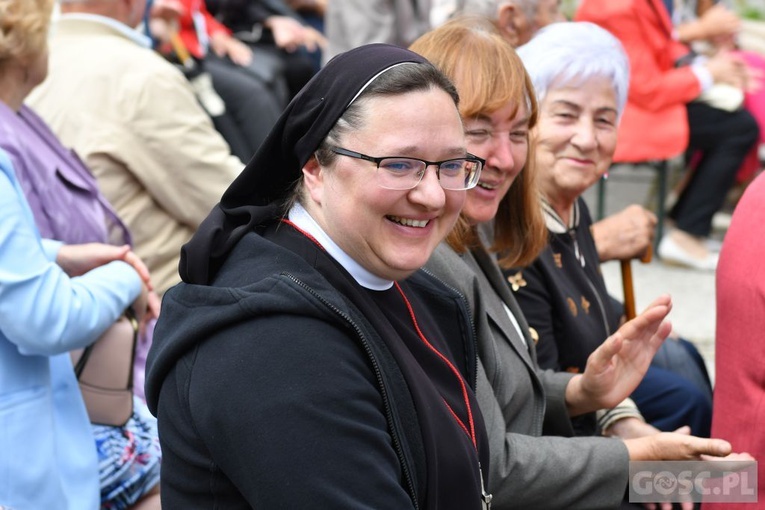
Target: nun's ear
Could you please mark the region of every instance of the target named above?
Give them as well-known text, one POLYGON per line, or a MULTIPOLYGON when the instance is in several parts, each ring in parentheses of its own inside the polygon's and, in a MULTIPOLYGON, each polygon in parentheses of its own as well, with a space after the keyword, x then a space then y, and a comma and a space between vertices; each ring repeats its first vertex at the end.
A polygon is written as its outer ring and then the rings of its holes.
POLYGON ((325 174, 324 170, 318 161, 314 153, 305 164, 302 169, 304 189, 312 200, 318 203, 321 203, 321 192, 323 188, 325 174))

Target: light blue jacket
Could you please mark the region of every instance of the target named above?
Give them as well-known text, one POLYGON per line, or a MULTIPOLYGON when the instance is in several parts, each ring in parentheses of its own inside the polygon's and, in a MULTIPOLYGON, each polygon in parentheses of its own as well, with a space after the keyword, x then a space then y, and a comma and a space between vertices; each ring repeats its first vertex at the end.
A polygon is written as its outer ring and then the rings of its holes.
POLYGON ((141 283, 137 273, 125 262, 111 262, 80 277, 69 278, 54 262, 61 243, 41 239, 28 206, 6 153, 0 149, 0 505, 17 510, 35 510, 48 509, 83 510, 96 509, 99 505, 98 465, 94 438, 67 351, 88 345, 100 335, 140 293, 141 283))

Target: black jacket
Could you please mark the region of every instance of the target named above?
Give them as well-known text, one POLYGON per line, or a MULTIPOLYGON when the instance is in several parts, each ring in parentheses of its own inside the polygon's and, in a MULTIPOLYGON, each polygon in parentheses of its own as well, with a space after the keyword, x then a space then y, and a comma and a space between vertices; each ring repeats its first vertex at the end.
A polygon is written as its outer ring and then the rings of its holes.
MULTIPOLYGON (((166 293, 147 365, 146 393, 150 408, 158 417, 163 451, 162 475, 164 508, 455 508, 479 508, 480 487, 474 457, 455 471, 460 483, 447 484, 449 467, 428 465, 425 439, 439 432, 422 428, 431 409, 416 409, 403 369, 392 354, 388 338, 383 338, 350 298, 328 280, 321 250, 298 254, 282 245, 287 226, 271 224, 262 235, 252 232, 241 239, 210 286, 180 284, 166 293)), ((455 365, 474 388, 477 364, 472 329, 463 297, 420 271, 406 281, 407 291, 426 299, 436 321, 453 334, 445 337, 455 365)), ((482 423, 478 417, 480 454, 486 469, 487 451, 482 423)))
POLYGON ((508 271, 506 275, 524 283, 516 289, 516 297, 531 327, 535 328, 539 336, 537 346, 538 363, 541 368, 578 373, 583 372, 589 355, 609 336, 618 329, 621 313, 607 291, 600 269, 599 257, 590 229, 592 222, 586 203, 580 198, 577 202, 579 221, 575 228, 565 233, 550 233, 550 244, 530 266, 522 271, 520 277, 513 275, 514 271, 508 271))

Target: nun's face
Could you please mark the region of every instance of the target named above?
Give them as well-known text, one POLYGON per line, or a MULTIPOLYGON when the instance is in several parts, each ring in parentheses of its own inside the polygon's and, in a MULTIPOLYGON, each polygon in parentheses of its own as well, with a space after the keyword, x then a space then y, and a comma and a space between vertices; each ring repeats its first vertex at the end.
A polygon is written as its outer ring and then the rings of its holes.
MULTIPOLYGON (((369 271, 382 278, 397 280, 404 278, 424 265, 435 248, 453 227, 465 199, 466 192, 445 190, 439 184, 435 166, 429 166, 419 184, 411 190, 394 190, 382 188, 376 182, 376 163, 339 155, 330 167, 307 166, 305 183, 309 199, 306 208, 333 240, 351 257, 369 271)), ((341 148, 375 157, 400 156, 435 161, 464 157, 466 152, 463 130, 458 112, 450 96, 442 90, 433 89, 394 96, 373 98, 364 104, 362 129, 353 131, 343 137, 341 148)))

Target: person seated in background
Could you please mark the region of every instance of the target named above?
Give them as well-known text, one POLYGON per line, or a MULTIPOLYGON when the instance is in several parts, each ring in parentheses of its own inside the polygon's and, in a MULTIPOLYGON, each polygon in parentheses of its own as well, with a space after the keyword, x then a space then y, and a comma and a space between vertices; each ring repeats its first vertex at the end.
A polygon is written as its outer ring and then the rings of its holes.
MULTIPOLYGON (((0 12, 6 13, 0 24, 0 144, 15 170, 15 175, 31 209, 37 229, 44 238, 72 245, 95 243, 129 246, 131 239, 127 229, 97 188, 94 178, 79 159, 62 146, 40 118, 22 103, 29 92, 46 77, 48 57, 47 32, 53 1, 0 0, 0 12)), ((143 392, 141 387, 139 394, 134 397, 132 414, 123 427, 92 425, 92 441, 97 447, 102 507, 117 510, 128 508, 149 493, 157 492, 161 457, 155 419, 150 415, 141 397, 143 392)), ((141 337, 142 355, 144 361, 154 322, 153 318, 146 321, 141 337)), ((143 386, 143 366, 138 362, 134 369, 134 384, 143 386)), ((154 315, 159 311, 159 301, 153 292, 148 295, 154 315)), ((152 506, 159 509, 158 498, 152 506)), ((0 496, 0 505, 5 503, 0 496)))
MULTIPOLYGON (((528 131, 537 123, 537 105, 530 80, 518 56, 486 18, 467 17, 452 20, 416 40, 411 47, 443 70, 458 88, 468 150, 487 159, 477 186, 469 190, 457 225, 430 258, 424 269, 462 293, 469 303, 477 338, 479 361, 476 393, 489 437, 490 462, 489 491, 493 494, 492 508, 548 508, 575 509, 614 508, 621 502, 628 477, 629 460, 686 459, 696 456, 714 443, 680 434, 656 434, 655 428, 647 438, 627 434, 643 423, 625 411, 614 414, 609 434, 625 440, 602 437, 573 437, 571 417, 621 401, 639 381, 670 326, 661 322, 672 305, 667 295, 657 299, 642 315, 622 326, 617 333, 593 353, 584 372, 578 375, 542 370, 537 366, 535 345, 525 319, 501 272, 501 268, 532 261, 544 246, 547 235, 539 206, 534 161, 526 156, 534 153, 528 131)), ((619 55, 602 51, 604 62, 619 62, 619 55)), ((603 45, 603 40, 588 34, 588 44, 603 45)))
MULTIPOLYGON (((229 144, 233 153, 243 161, 248 161, 262 142, 286 104, 287 100, 283 76, 265 76, 261 74, 251 48, 231 35, 231 31, 219 22, 208 12, 204 0, 170 0, 179 14, 174 20, 164 16, 151 19, 149 25, 152 36, 160 41, 158 51, 181 64, 183 69, 191 69, 189 79, 193 81, 201 72, 210 76, 213 90, 221 97, 224 106, 223 111, 208 111, 216 127, 229 144)), ((159 6, 168 0, 160 0, 159 6)), ((150 13, 155 13, 156 5, 150 13)))
MULTIPOLYGON (((563 23, 548 26, 517 50, 533 82, 539 104, 539 122, 531 132, 536 148, 532 155, 535 161, 549 244, 529 267, 504 271, 519 303, 536 335, 537 359, 542 368, 575 373, 584 372, 589 356, 622 324, 622 313, 612 305, 600 269, 600 261, 590 229, 591 221, 588 209, 581 195, 608 170, 616 146, 618 126, 627 99, 629 84, 629 63, 619 41, 602 28, 590 23, 563 23), (588 35, 598 41, 600 45, 591 44, 588 35)), ((699 385, 665 368, 651 366, 631 396, 646 421, 661 430, 673 431, 687 425, 695 436, 709 437, 711 421, 711 393, 703 363, 691 344, 684 342, 685 348, 671 354, 680 357, 680 366, 698 362, 699 385)), ((601 431, 592 414, 578 421, 578 434, 589 435, 601 431)), ((668 340, 661 349, 670 350, 676 340, 668 340)))
MULTIPOLYGON (((323 35, 325 31, 325 23, 324 21, 327 8, 328 0, 286 0, 288 6, 300 15, 305 24, 313 28, 323 35)), ((326 41, 324 46, 321 50, 310 53, 311 58, 314 68, 316 73, 321 67, 322 57, 323 51, 326 47, 326 41)))
POLYGON ((454 16, 466 15, 483 15, 495 21, 502 34, 514 48, 527 43, 537 31, 552 23, 567 21, 560 10, 560 0, 464 0, 461 7, 455 10, 454 16))
MULTIPOLYGON (((740 104, 750 112, 756 120, 761 130, 757 145, 751 149, 737 173, 736 181, 739 192, 728 198, 734 203, 747 184, 763 166, 760 160, 760 148, 765 146, 765 87, 763 83, 765 76, 765 53, 741 46, 739 42, 743 28, 742 21, 737 14, 723 3, 716 0, 682 0, 674 5, 671 17, 680 41, 689 45, 695 53, 710 56, 718 52, 732 51, 743 59, 748 69, 748 79, 743 90, 727 86, 720 95, 721 99, 730 100, 731 107, 740 104)), ((719 243, 715 243, 715 250, 719 252, 719 243)))
POLYGON ((234 156, 196 99, 190 85, 181 72, 149 48, 141 34, 131 28, 139 24, 143 14, 144 0, 113 1, 109 0, 76 1, 65 0, 61 5, 62 14, 54 29, 48 77, 28 95, 27 104, 40 115, 64 144, 75 149, 96 177, 101 191, 131 232, 136 253, 147 263, 159 296, 181 280, 177 271, 180 249, 243 167, 242 162, 234 156))
MULTIPOLYGON (((765 329, 765 273, 759 260, 765 245, 765 174, 760 174, 747 188, 733 213, 731 224, 724 239, 716 276, 715 388, 712 427, 713 434, 724 434, 735 448, 741 448, 760 460, 765 458, 765 434, 757 424, 765 421, 765 408, 762 404, 765 393, 763 370, 765 363, 765 343, 761 334, 765 329)), ((765 469, 759 468, 757 476, 758 501, 765 502, 765 469)), ((704 504, 704 510, 729 509, 733 506, 704 504)))
MULTIPOLYGON (((103 504, 108 508, 127 508, 137 503, 148 509, 159 509, 158 462, 124 462, 125 467, 142 472, 138 478, 120 477, 121 485, 113 501, 99 490, 99 479, 111 466, 100 469, 99 462, 105 460, 104 451, 97 451, 96 443, 68 351, 88 346, 116 321, 127 307, 133 307, 139 317, 148 318, 147 297, 150 281, 146 267, 127 246, 114 246, 99 244, 69 245, 41 238, 5 150, 0 150, 0 269, 0 428, 3 432, 0 436, 0 505, 5 508, 30 509, 54 508, 68 510, 96 509, 103 504)), ((5 37, 7 24, 21 11, 9 7, 4 0, 0 30, 5 37)), ((14 0, 18 4, 45 12, 44 1, 14 0)), ((18 71, 3 65, 2 76, 18 71)), ((148 454, 141 449, 135 453, 148 454)))
POLYGON ((705 60, 693 59, 688 47, 675 39, 673 27, 665 2, 658 0, 583 0, 576 11, 575 20, 593 22, 608 30, 621 41, 630 59, 630 88, 625 111, 618 128, 618 142, 614 157, 616 161, 642 161, 673 158, 684 152, 698 153, 699 157, 669 214, 675 225, 660 241, 657 251, 662 260, 701 270, 714 271, 718 256, 707 241, 711 232, 713 215, 723 206, 728 192, 734 184, 737 171, 759 137, 759 129, 753 116, 744 109, 729 111, 698 100, 702 93, 720 84, 742 87, 748 75, 742 59, 725 51, 705 60))
MULTIPOLYGON (((553 23, 566 21, 560 10, 560 2, 556 0, 466 0, 462 9, 456 11, 455 16, 461 13, 483 15, 494 21, 507 41, 515 47, 525 44, 541 29, 553 23)), ((592 224, 592 230, 600 262, 641 257, 654 241, 654 230, 658 221, 655 214, 638 204, 633 204, 592 224)))
POLYGON ((284 77, 288 89, 287 100, 291 100, 308 81, 318 69, 314 67, 312 55, 322 50, 326 45, 326 40, 320 32, 305 23, 300 15, 290 8, 281 0, 207 0, 206 4, 211 13, 233 32, 233 36, 248 45, 254 54, 251 66, 261 71, 267 77, 278 74, 284 77))
POLYGON ((364 44, 375 43, 386 43, 405 47, 431 28, 430 20, 431 0, 329 0, 325 16, 325 33, 328 43, 327 50, 322 54, 325 63, 337 54, 364 44))

